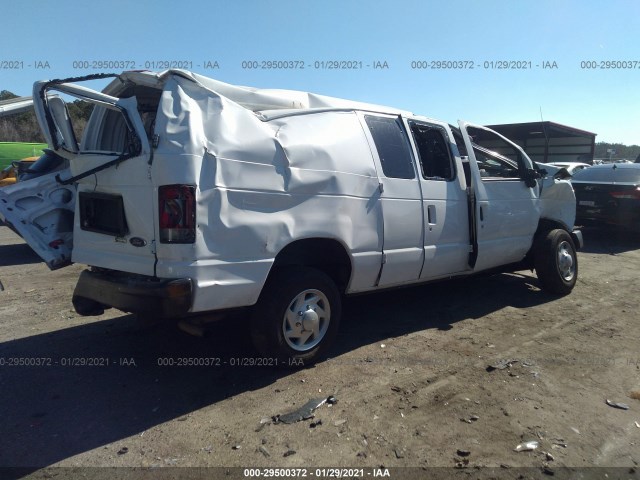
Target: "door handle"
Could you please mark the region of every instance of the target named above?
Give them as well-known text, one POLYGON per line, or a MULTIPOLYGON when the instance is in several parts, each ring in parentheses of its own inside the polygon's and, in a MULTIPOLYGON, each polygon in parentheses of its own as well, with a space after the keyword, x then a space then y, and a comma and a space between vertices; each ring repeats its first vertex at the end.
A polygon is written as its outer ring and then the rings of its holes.
POLYGON ((428 219, 428 223, 431 224, 436 224, 437 222, 435 205, 428 205, 427 211, 428 219))
POLYGON ((484 210, 482 204, 480 207, 480 220, 483 221, 484 221, 484 210))

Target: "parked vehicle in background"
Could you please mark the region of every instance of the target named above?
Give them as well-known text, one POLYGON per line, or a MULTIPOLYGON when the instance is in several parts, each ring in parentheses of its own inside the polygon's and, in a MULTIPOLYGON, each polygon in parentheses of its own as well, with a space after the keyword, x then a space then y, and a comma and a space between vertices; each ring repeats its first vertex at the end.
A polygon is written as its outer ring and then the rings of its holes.
POLYGON ((574 175, 572 182, 576 197, 577 206, 576 211, 576 222, 581 223, 612 224, 640 230, 640 164, 632 163, 613 163, 596 165, 578 172, 574 175))
POLYGON ((577 172, 583 169, 591 167, 591 165, 586 163, 576 162, 551 162, 545 165, 550 165, 563 168, 567 170, 569 174, 573 176, 577 172))
POLYGON ((91 266, 80 275, 72 300, 78 314, 96 315, 111 307, 146 316, 184 317, 197 313, 251 307, 250 321, 238 326, 250 331, 257 349, 268 358, 312 362, 332 342, 341 317, 341 296, 486 272, 535 269, 542 288, 554 294, 570 294, 579 275, 576 250, 582 246, 582 234, 574 229, 575 197, 570 183, 553 175, 543 176, 521 147, 490 129, 460 121, 458 126, 384 106, 366 104, 304 92, 238 87, 179 69, 162 72, 123 72, 101 92, 78 86, 79 78, 35 83, 33 99, 39 122, 51 149, 70 163, 66 171, 41 176, 0 190, 0 217, 12 224, 53 270, 77 262, 91 266), (64 102, 55 91, 93 103, 94 107, 82 139, 78 141, 64 102))
POLYGON ((21 160, 12 162, 9 166, 5 167, 0 173, 0 187, 2 187, 15 184, 36 161, 40 157, 28 157, 21 160))
POLYGON ((44 153, 39 157, 31 157, 30 163, 18 169, 18 181, 26 181, 50 173, 63 170, 69 167, 69 161, 52 150, 48 149, 44 149, 44 153))
POLYGON ((19 181, 25 181, 56 171, 62 170, 69 167, 69 161, 50 150, 45 148, 45 153, 39 157, 28 157, 19 161, 12 162, 12 164, 4 169, 0 173, 0 187, 12 185, 19 181))

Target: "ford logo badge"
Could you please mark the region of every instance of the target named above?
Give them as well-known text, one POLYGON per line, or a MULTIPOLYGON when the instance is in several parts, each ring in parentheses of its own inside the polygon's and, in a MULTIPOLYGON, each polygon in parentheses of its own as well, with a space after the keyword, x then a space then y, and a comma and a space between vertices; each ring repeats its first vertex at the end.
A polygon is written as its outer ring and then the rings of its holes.
POLYGON ((129 243, 135 247, 143 247, 147 245, 147 242, 143 239, 139 237, 132 237, 131 239, 130 237, 129 243))

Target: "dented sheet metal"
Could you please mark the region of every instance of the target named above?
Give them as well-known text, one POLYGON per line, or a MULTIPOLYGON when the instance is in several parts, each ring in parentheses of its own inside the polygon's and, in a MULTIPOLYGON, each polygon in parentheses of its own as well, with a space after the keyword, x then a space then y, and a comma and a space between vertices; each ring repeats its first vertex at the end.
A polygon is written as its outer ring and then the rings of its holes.
POLYGON ((543 179, 542 191, 540 196, 541 218, 546 218, 556 220, 565 225, 570 232, 575 224, 576 206, 576 198, 571 183, 567 180, 554 178, 552 174, 543 179))
MULTIPOLYGON (((158 244, 157 275, 161 277, 191 277, 198 282, 194 304, 195 311, 229 307, 239 302, 256 301, 275 255, 293 240, 304 238, 328 238, 341 242, 354 256, 353 289, 373 286, 380 264, 369 259, 382 250, 381 211, 377 199, 379 180, 359 119, 353 111, 312 112, 265 121, 252 111, 213 90, 220 83, 194 75, 173 74, 166 78, 156 120, 156 131, 162 132, 150 172, 156 184, 196 181, 199 190, 197 211, 199 234, 195 246, 158 244), (332 211, 333 221, 329 223, 323 220, 332 211), (196 264, 191 261, 195 252, 196 264), (176 262, 182 256, 184 263, 176 262)), ((274 108, 277 98, 283 107, 289 92, 265 93, 229 86, 221 89, 240 102, 257 104, 256 96, 270 99, 269 108, 274 108)), ((319 100, 312 98, 299 105, 320 105, 319 100)))

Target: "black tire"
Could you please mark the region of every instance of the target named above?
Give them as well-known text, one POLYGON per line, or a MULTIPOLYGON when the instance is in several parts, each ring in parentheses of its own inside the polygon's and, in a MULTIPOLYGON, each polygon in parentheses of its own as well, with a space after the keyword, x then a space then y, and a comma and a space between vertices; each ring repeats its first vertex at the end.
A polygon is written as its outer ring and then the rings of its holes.
POLYGON ((534 251, 534 264, 536 273, 543 290, 553 294, 566 295, 570 293, 576 284, 578 273, 578 263, 575 246, 570 234, 566 231, 561 229, 554 229, 540 235, 536 240, 536 245, 534 251))
POLYGON ((341 314, 341 296, 333 280, 323 272, 309 267, 284 267, 272 272, 252 312, 251 329, 253 343, 260 353, 269 359, 272 364, 285 367, 300 367, 307 366, 317 361, 333 341, 338 331, 341 314), (295 308, 297 300, 299 307, 295 308), (310 305, 304 305, 308 300, 310 305))
POLYGON ((77 313, 82 316, 98 316, 104 314, 105 306, 96 301, 85 297, 74 295, 72 298, 72 303, 76 312, 77 313))

